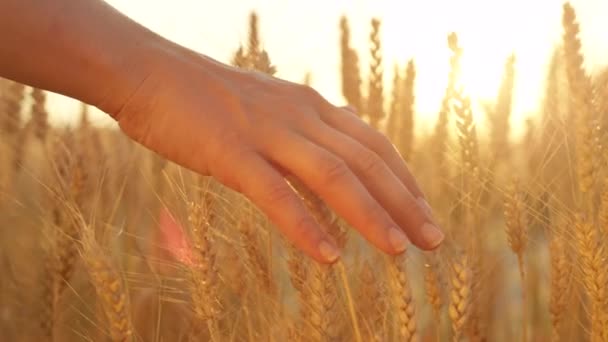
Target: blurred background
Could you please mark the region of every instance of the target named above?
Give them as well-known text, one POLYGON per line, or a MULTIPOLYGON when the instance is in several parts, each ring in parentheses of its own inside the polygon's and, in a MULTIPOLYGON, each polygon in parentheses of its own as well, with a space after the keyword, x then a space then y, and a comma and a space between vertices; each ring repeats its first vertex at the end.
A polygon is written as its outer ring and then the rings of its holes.
POLYGON ((390 138, 423 188, 446 238, 442 248, 428 253, 412 248, 399 257, 388 257, 371 246, 296 178, 288 180, 322 227, 338 241, 344 257, 333 266, 319 265, 296 250, 252 203, 209 177, 197 175, 132 142, 102 113, 70 99, 0 78, 0 341, 389 341, 608 341, 608 165, 608 0, 576 0, 565 4, 558 0, 365 1, 191 0, 107 0, 111 5, 160 35, 223 62, 265 73, 299 83, 308 83, 337 105, 349 103, 360 109, 358 114, 390 138))
MULTIPOLYGON (((247 17, 253 9, 260 15, 260 32, 264 46, 278 70, 277 77, 300 83, 309 71, 312 75, 312 86, 333 102, 339 104, 344 103, 340 90, 339 17, 344 14, 349 18, 351 30, 351 45, 358 50, 362 66, 368 65, 369 20, 374 16, 382 20, 382 49, 386 70, 384 80, 389 88, 394 63, 402 65, 410 58, 415 58, 417 68, 416 93, 417 126, 420 131, 429 129, 436 118, 447 81, 449 53, 445 40, 449 32, 457 32, 465 53, 462 60, 463 82, 471 96, 478 101, 493 101, 498 90, 506 58, 513 52, 517 57, 517 74, 511 119, 515 124, 514 134, 522 134, 518 128, 525 118, 538 111, 543 92, 547 66, 553 51, 562 38, 560 0, 516 0, 506 1, 464 0, 460 1, 440 0, 418 1, 377 0, 297 1, 267 0, 226 0, 220 1, 198 0, 106 0, 110 4, 145 26, 174 41, 226 63, 240 44, 247 39, 247 17)), ((608 16, 608 0, 573 0, 572 4, 577 10, 587 70, 594 73, 608 61, 608 28, 605 21, 608 16)), ((56 122, 73 123, 77 121, 80 105, 60 96, 50 96, 49 101, 51 116, 56 122)), ((95 113, 92 119, 99 124, 113 124, 103 113, 95 113)), ((364 78, 367 69, 363 67, 364 78)))

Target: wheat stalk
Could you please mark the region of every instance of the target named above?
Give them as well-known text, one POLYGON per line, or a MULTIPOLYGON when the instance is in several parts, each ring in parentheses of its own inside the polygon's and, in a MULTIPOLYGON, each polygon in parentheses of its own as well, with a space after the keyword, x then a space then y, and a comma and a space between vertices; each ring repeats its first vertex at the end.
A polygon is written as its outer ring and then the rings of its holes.
POLYGON ((606 177, 603 183, 603 187, 602 191, 600 195, 600 203, 598 211, 598 223, 602 232, 604 236, 608 236, 608 177, 606 177))
POLYGON ((602 338, 608 330, 607 312, 606 312, 608 300, 607 294, 608 284, 608 273, 604 266, 606 258, 606 253, 603 244, 599 238, 597 228, 590 222, 581 215, 577 215, 575 235, 579 260, 579 266, 582 273, 582 281, 591 305, 590 315, 591 325, 591 341, 602 341, 602 338))
POLYGON ((195 317, 201 322, 204 322, 208 327, 212 340, 217 341, 219 332, 217 326, 220 312, 222 307, 218 297, 218 272, 216 264, 216 253, 214 250, 211 235, 211 230, 213 223, 213 214, 211 214, 212 207, 208 192, 207 191, 199 201, 204 205, 196 202, 188 202, 188 221, 190 225, 192 233, 192 243, 193 251, 191 264, 187 265, 186 269, 195 317))
POLYGON ((289 255, 288 260, 288 267, 291 284, 298 293, 302 293, 308 274, 307 264, 302 252, 297 249, 290 243, 286 243, 289 255))
POLYGON ((453 334, 453 341, 457 342, 461 340, 465 328, 468 323, 468 320, 471 313, 472 289, 472 277, 468 257, 464 254, 455 259, 451 265, 451 280, 450 303, 448 311, 452 326, 453 334))
MULTIPOLYGON (((109 334, 112 341, 119 342, 131 341, 133 337, 133 329, 130 316, 130 306, 128 293, 121 277, 119 273, 107 255, 96 242, 92 228, 84 226, 82 244, 82 251, 87 270, 109 324, 109 334)), ((84 221, 79 222, 84 225, 84 221)))
POLYGON ((383 81, 383 61, 381 47, 380 29, 381 23, 379 19, 372 19, 371 23, 370 46, 370 66, 368 86, 368 94, 366 108, 366 112, 369 117, 371 125, 377 129, 379 128, 379 123, 385 117, 384 108, 383 81))
MULTIPOLYGON (((491 150, 493 154, 492 158, 496 161, 507 161, 510 155, 509 145, 510 120, 512 108, 512 101, 515 78, 515 66, 516 60, 515 55, 511 55, 507 60, 505 64, 503 76, 494 110, 491 113, 491 120, 490 120, 492 132, 491 136, 492 142, 492 146, 491 150)), ((490 164, 495 164, 495 161, 490 164)))
POLYGON ((403 87, 401 99, 402 104, 399 107, 401 108, 403 117, 401 127, 402 132, 398 141, 399 150, 406 161, 410 161, 412 157, 414 141, 414 108, 415 92, 414 85, 416 77, 416 70, 414 60, 412 59, 408 61, 405 72, 405 76, 403 80, 403 87))
POLYGON ((340 40, 341 62, 341 71, 342 93, 348 104, 357 109, 359 113, 362 109, 361 79, 359 67, 359 59, 356 51, 350 45, 350 30, 347 17, 343 16, 340 20, 340 40))
MULTIPOLYGON (((338 295, 334 265, 321 265, 311 261, 308 267, 308 281, 303 296, 304 302, 301 307, 301 315, 313 329, 313 333, 311 337, 313 341, 323 341, 332 340, 340 337, 340 322, 337 312, 337 305, 338 295)), ((324 232, 332 236, 340 248, 344 247, 347 239, 346 232, 339 223, 335 214, 326 206, 324 202, 300 181, 293 177, 289 177, 289 183, 301 197, 310 212, 324 232)), ((355 313, 351 310, 354 328, 358 340, 360 335, 358 324, 355 313)))
POLYGON ((387 135, 396 146, 398 143, 399 135, 402 131, 402 119, 401 114, 403 109, 401 107, 401 101, 403 89, 403 80, 400 74, 399 65, 395 64, 393 71, 393 78, 388 116, 388 121, 386 127, 387 135))
POLYGON ((434 317, 438 327, 441 321, 441 313, 444 303, 441 272, 437 252, 431 252, 425 256, 424 278, 425 290, 427 300, 432 306, 434 317))
POLYGON ((449 137, 449 115, 451 111, 451 102, 456 91, 460 75, 460 66, 462 54, 462 49, 458 43, 458 37, 455 33, 451 33, 448 37, 448 46, 451 52, 450 61, 450 69, 448 78, 448 82, 442 102, 434 132, 433 154, 435 158, 435 163, 439 171, 438 178, 443 179, 448 178, 448 171, 446 167, 446 162, 449 137))
POLYGON ((31 112, 31 121, 33 125, 34 133, 35 136, 43 142, 46 138, 47 134, 49 130, 48 115, 46 108, 46 93, 42 90, 37 88, 33 88, 31 95, 33 100, 31 112))
POLYGON ((575 146, 576 156, 576 161, 579 190, 582 195, 587 210, 590 210, 589 203, 590 199, 586 195, 592 190, 595 174, 593 159, 594 149, 593 125, 595 120, 592 108, 592 89, 590 79, 583 67, 583 57, 581 53, 581 42, 578 37, 579 33, 579 25, 576 20, 576 14, 574 9, 569 3, 565 3, 563 7, 563 16, 562 21, 564 32, 563 39, 568 83, 573 103, 573 117, 576 118, 576 142, 575 146))
POLYGON ((369 260, 365 260, 362 265, 358 276, 360 285, 358 291, 356 301, 359 307, 361 326, 365 328, 366 335, 366 339, 377 342, 384 341, 387 337, 384 330, 384 321, 387 309, 387 301, 388 297, 384 288, 384 284, 377 271, 375 273, 369 260))
POLYGON ((527 231, 528 228, 525 219, 525 205, 517 181, 513 181, 507 190, 505 196, 504 205, 505 227, 510 248, 517 257, 521 281, 522 295, 522 341, 528 341, 527 322, 527 296, 525 270, 524 255, 527 243, 528 236, 527 231))
POLYGON ((303 317, 306 321, 306 327, 310 329, 309 337, 311 341, 333 341, 339 338, 339 316, 337 312, 338 300, 335 283, 335 274, 332 266, 312 262, 310 266, 310 274, 306 289, 306 307, 302 313, 303 317))
POLYGON ((241 235, 243 248, 247 257, 247 261, 249 268, 253 271, 255 276, 263 287, 267 294, 272 295, 276 293, 276 285, 271 274, 270 263, 267 256, 263 251, 263 244, 260 238, 260 232, 255 229, 255 221, 253 218, 252 209, 247 210, 247 215, 242 215, 237 225, 237 227, 241 235))
POLYGON ((73 204, 80 214, 84 214, 88 195, 86 191, 87 175, 80 155, 76 149, 72 133, 68 132, 63 136, 54 141, 53 148, 53 164, 56 175, 56 186, 52 200, 52 213, 55 232, 53 249, 57 259, 56 281, 57 292, 60 296, 71 277, 78 258, 78 244, 83 226, 73 219, 73 215, 64 203, 73 204))
POLYGON ((12 136, 13 140, 21 128, 22 122, 21 113, 22 105, 25 95, 25 86, 20 83, 9 81, 4 81, 3 87, 4 87, 0 94, 0 112, 4 112, 5 117, 3 119, 0 128, 4 136, 12 136))
POLYGON ((561 340, 561 336, 560 331, 562 326, 564 314, 567 307, 571 285, 571 264, 569 260, 564 239, 560 230, 557 230, 552 234, 549 248, 550 252, 550 266, 551 270, 550 275, 551 279, 550 288, 550 311, 552 327, 552 341, 556 342, 561 340))
POLYGON ((417 329, 416 309, 405 265, 405 254, 402 255, 394 257, 389 257, 388 263, 387 275, 389 284, 392 291, 390 299, 393 304, 394 314, 396 318, 398 337, 400 341, 419 341, 417 329))
POLYGON ((13 156, 14 150, 10 147, 8 143, 3 140, 0 140, 0 207, 4 207, 4 202, 12 196, 10 194, 13 187, 12 182, 15 176, 16 172, 11 166, 11 162, 14 158, 13 156))
POLYGON ((44 249, 44 257, 42 265, 41 280, 42 287, 41 292, 41 300, 42 304, 39 316, 39 322, 41 330, 41 334, 44 340, 51 342, 55 341, 54 334, 54 329, 56 320, 58 296, 57 291, 57 258, 52 246, 53 242, 51 239, 44 249))

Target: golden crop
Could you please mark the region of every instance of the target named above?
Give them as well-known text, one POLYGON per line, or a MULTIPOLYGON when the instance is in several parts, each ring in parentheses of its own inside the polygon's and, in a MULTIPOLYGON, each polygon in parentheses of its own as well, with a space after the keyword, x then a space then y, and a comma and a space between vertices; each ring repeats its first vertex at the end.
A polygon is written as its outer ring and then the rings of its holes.
MULTIPOLYGON (((428 137, 415 132, 415 101, 416 63, 412 60, 396 67, 391 89, 383 89, 384 68, 380 38, 381 22, 373 19, 370 29, 370 67, 360 65, 358 53, 351 45, 348 19, 340 19, 341 74, 343 97, 371 124, 388 135, 420 181, 448 238, 441 249, 423 253, 412 248, 399 257, 388 257, 373 249, 295 178, 288 179, 323 228, 344 248, 343 258, 335 265, 320 265, 308 259, 279 236, 262 214, 242 197, 209 178, 198 176, 133 144, 117 130, 90 125, 85 105, 79 126, 71 129, 49 126, 44 92, 0 79, 0 341, 597 341, 608 341, 608 139, 608 72, 592 76, 585 70, 575 11, 568 3, 563 8, 563 42, 551 59, 542 111, 528 125, 526 134, 519 142, 509 139, 512 94, 517 67, 516 56, 505 56, 504 78, 493 105, 485 107, 489 130, 477 130, 472 102, 459 80, 460 56, 467 46, 461 46, 455 32, 446 37, 451 54, 449 80, 434 129, 428 137), (22 124, 22 112, 31 114, 22 124)), ((257 16, 251 16, 249 41, 235 53, 232 65, 271 74, 276 71, 258 36, 257 16)))

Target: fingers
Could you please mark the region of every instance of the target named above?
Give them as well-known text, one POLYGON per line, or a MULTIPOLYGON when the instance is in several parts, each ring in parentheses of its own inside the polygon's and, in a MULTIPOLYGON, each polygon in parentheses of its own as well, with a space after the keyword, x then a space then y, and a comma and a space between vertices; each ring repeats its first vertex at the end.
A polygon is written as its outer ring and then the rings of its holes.
POLYGON ((299 249, 319 262, 326 263, 333 263, 339 258, 339 251, 332 239, 323 232, 313 217, 306 209, 302 201, 289 186, 284 179, 269 163, 256 153, 248 151, 240 153, 236 152, 228 154, 223 161, 224 170, 231 174, 232 181, 226 182, 241 192, 260 208, 285 236, 291 242, 299 249))
POLYGON ((348 111, 352 114, 356 115, 357 114, 357 110, 354 106, 348 105, 347 106, 341 107, 340 108, 348 111))
POLYGON ((307 137, 346 162, 348 166, 357 176, 370 193, 388 213, 392 218, 406 233, 409 239, 420 248, 428 250, 436 248, 441 242, 444 237, 440 230, 436 227, 426 209, 419 199, 415 198, 408 189, 393 172, 379 155, 352 138, 342 133, 320 121, 305 128, 307 137))
POLYGON ((330 105, 324 106, 320 118, 330 126, 342 132, 351 137, 380 156, 394 173, 416 198, 420 198, 430 212, 430 207, 424 198, 424 195, 414 178, 408 169, 406 164, 392 144, 385 136, 375 130, 357 116, 351 112, 330 105))
POLYGON ((307 186, 318 195, 339 215, 362 234, 368 241, 387 253, 396 254, 403 252, 407 244, 407 239, 405 235, 391 217, 371 195, 366 188, 343 160, 293 131, 281 130, 278 135, 272 137, 265 149, 265 153, 269 159, 286 169, 297 177, 307 186), (280 144, 275 143, 280 140, 280 144))

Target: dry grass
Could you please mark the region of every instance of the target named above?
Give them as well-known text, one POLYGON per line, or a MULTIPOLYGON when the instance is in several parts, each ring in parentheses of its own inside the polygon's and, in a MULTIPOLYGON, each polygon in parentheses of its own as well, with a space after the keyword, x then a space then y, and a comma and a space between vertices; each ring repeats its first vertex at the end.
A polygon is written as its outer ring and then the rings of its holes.
MULTIPOLYGON (((451 50, 449 80, 434 131, 429 137, 416 131, 415 62, 411 60, 395 66, 391 91, 385 90, 379 20, 371 21, 370 66, 362 66, 353 47, 347 18, 340 18, 342 92, 347 102, 359 109, 360 116, 389 135, 420 181, 448 238, 440 250, 424 254, 412 247, 401 257, 386 257, 370 246, 297 179, 287 179, 321 226, 345 249, 340 263, 320 266, 293 248, 249 201, 208 178, 200 177, 133 144, 119 131, 91 126, 85 105, 78 125, 70 130, 49 125, 44 92, 0 79, 0 329, 3 341, 530 341, 608 341, 608 176, 606 142, 608 127, 608 71, 592 76, 584 68, 579 26, 574 8, 567 3, 563 9, 563 43, 548 62, 546 94, 541 111, 530 123, 522 141, 509 139, 513 89, 517 83, 516 56, 506 56, 503 80, 494 103, 483 106, 485 113, 473 113, 479 108, 460 82, 460 58, 466 47, 459 44, 457 33, 449 34, 446 47, 451 50), (488 114, 489 130, 477 123, 474 114, 488 114)), ((239 67, 271 74, 277 72, 258 32, 258 16, 251 14, 249 39, 237 50, 231 62, 239 67)))

